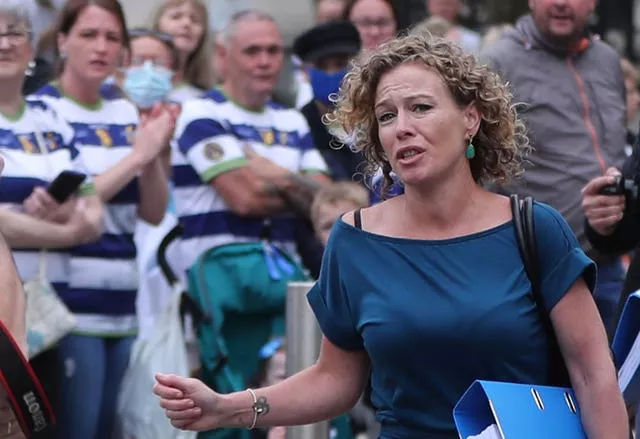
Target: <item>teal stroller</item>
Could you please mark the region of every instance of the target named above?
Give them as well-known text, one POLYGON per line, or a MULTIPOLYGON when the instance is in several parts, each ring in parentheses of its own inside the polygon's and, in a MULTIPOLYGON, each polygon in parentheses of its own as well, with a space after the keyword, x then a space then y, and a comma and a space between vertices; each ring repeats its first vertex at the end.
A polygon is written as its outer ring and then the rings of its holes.
MULTIPOLYGON (((189 296, 202 312, 203 316, 196 331, 200 350, 201 369, 200 378, 220 394, 245 390, 258 370, 260 348, 274 336, 285 335, 284 318, 287 283, 308 280, 308 276, 298 262, 264 239, 262 242, 229 244, 210 249, 200 256, 188 272, 189 296)), ((222 429, 199 434, 200 439, 247 439, 251 434, 245 429, 222 429)))

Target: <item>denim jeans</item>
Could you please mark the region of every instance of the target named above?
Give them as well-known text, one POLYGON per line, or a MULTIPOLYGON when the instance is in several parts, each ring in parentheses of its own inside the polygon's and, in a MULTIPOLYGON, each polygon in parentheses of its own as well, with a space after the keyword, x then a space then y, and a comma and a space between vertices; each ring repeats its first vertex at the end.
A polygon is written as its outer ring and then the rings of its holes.
POLYGON ((598 266, 596 286, 594 296, 595 301, 602 319, 610 341, 612 340, 615 329, 618 307, 623 285, 625 275, 621 260, 616 261, 598 266))
POLYGON ((62 439, 112 439, 116 421, 116 411, 117 397, 122 379, 128 365, 132 345, 135 337, 108 338, 71 334, 59 343, 59 358, 63 375, 61 382, 58 437, 62 439))

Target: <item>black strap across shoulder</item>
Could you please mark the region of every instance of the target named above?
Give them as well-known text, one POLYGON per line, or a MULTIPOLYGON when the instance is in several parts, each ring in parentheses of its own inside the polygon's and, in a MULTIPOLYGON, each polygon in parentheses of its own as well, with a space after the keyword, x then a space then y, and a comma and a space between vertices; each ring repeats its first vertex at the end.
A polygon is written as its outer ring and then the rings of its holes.
POLYGON ((361 210, 359 207, 354 213, 354 225, 356 228, 361 230, 362 229, 361 210))
POLYGON ((517 194, 512 194, 510 199, 516 239, 524 267, 532 287, 532 294, 548 340, 549 356, 549 385, 565 387, 571 386, 569 376, 564 359, 560 350, 554 328, 545 306, 540 286, 541 281, 540 277, 539 260, 535 229, 532 197, 526 197, 521 201, 517 194))
POLYGON ((31 367, 5 326, 0 321, 0 383, 5 387, 10 405, 14 412, 24 434, 29 439, 37 439, 48 436, 52 427, 55 423, 54 415, 43 389, 31 367))

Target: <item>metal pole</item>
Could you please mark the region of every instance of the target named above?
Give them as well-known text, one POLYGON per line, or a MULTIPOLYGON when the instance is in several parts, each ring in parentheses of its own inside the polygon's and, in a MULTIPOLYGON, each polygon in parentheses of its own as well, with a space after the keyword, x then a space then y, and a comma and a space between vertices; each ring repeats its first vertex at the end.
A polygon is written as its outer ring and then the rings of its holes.
MULTIPOLYGON (((306 294, 313 285, 313 282, 290 282, 288 286, 286 308, 286 375, 290 376, 314 364, 319 354, 322 334, 314 314, 306 299, 306 294)), ((329 439, 329 421, 319 423, 287 428, 286 439, 329 439)))

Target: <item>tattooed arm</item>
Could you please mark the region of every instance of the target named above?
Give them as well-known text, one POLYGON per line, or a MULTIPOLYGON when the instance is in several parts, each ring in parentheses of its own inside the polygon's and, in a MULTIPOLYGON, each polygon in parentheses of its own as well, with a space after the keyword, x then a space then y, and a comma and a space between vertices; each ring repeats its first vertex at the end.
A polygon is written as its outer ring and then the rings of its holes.
POLYGON ((322 185, 330 183, 330 179, 325 175, 321 173, 309 174, 301 174, 290 171, 276 164, 272 161, 255 153, 250 148, 245 148, 244 151, 248 159, 248 166, 254 175, 261 179, 272 192, 280 197, 285 204, 286 208, 300 215, 308 218, 310 215, 310 210, 313 199, 316 193, 322 185))
POLYGON ((312 203, 315 195, 322 185, 330 183, 330 179, 324 174, 315 174, 312 176, 301 175, 301 174, 290 173, 275 185, 279 194, 289 207, 293 211, 304 217, 309 218, 312 203))

